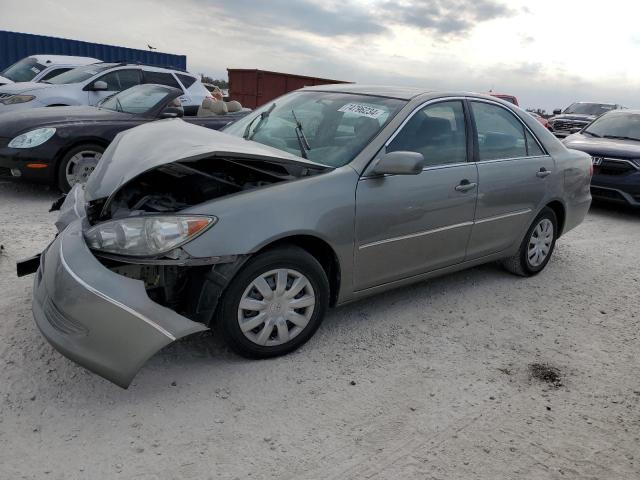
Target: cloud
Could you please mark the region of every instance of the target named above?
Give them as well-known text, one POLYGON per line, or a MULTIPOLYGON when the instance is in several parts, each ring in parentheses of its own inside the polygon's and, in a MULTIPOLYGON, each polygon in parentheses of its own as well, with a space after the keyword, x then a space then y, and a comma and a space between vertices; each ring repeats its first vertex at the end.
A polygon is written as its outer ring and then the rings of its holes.
POLYGON ((387 30, 380 18, 361 5, 348 0, 335 5, 330 2, 313 2, 309 0, 271 0, 267 1, 241 0, 226 1, 222 0, 210 0, 200 3, 200 7, 206 12, 207 7, 214 9, 226 18, 234 21, 241 25, 252 25, 275 31, 285 29, 304 32, 326 37, 337 36, 352 36, 375 35, 385 33, 387 30))
POLYGON ((515 11, 495 0, 407 0, 403 1, 385 1, 381 6, 383 13, 389 17, 395 23, 408 25, 423 30, 430 30, 442 35, 454 35, 458 36, 466 34, 478 24, 483 22, 515 15, 515 11))

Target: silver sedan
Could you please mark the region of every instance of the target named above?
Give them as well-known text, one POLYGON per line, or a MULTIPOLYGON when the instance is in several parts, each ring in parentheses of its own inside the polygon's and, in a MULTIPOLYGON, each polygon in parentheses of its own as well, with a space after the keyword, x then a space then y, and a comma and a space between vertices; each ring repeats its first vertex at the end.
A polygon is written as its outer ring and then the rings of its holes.
POLYGON ((499 261, 511 272, 525 277, 540 273, 549 262, 557 239, 582 222, 590 206, 591 159, 584 153, 568 150, 532 117, 515 106, 484 95, 461 93, 437 93, 405 88, 342 85, 306 88, 276 99, 219 133, 173 119, 150 123, 117 135, 85 186, 76 186, 65 199, 57 225, 60 233, 40 257, 35 277, 33 311, 42 334, 65 356, 125 388, 148 358, 178 338, 211 328, 243 356, 262 358, 285 354, 305 343, 319 326, 328 308, 394 288, 488 262, 499 261))

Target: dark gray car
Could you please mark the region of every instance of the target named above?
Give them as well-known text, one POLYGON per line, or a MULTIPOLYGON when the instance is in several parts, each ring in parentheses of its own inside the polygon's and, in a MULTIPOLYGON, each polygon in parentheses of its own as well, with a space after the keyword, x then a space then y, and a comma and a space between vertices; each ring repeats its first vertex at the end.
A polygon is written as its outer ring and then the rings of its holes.
POLYGON ((340 85, 308 88, 285 95, 218 133, 176 119, 150 123, 117 135, 84 188, 75 186, 65 202, 58 226, 61 232, 42 255, 34 286, 33 316, 44 335, 64 355, 125 388, 148 358, 178 338, 212 328, 242 355, 261 358, 287 353, 308 340, 318 327, 328 308, 421 280, 492 261, 500 261, 515 274, 527 276, 539 273, 550 259, 556 239, 582 222, 590 205, 590 156, 569 150, 525 111, 491 97, 476 94, 424 92, 418 89, 340 85))

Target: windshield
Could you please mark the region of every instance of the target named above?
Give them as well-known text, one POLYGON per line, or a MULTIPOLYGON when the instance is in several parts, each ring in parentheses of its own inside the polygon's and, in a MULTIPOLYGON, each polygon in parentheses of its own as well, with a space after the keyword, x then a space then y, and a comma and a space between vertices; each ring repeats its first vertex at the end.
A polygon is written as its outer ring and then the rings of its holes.
POLYGON ((99 64, 93 64, 76 68, 68 71, 52 78, 47 81, 47 83, 56 84, 69 84, 82 82, 105 70, 110 69, 118 64, 114 64, 101 63, 99 64))
POLYGON ((123 91, 109 97, 99 104, 99 108, 109 109, 115 111, 133 114, 145 114, 153 110, 168 99, 174 90, 165 86, 148 84, 135 86, 123 91))
POLYGON ((326 92, 303 92, 291 93, 265 105, 251 114, 225 128, 225 133, 255 141, 308 159, 319 164, 337 167, 348 164, 373 138, 406 103, 405 101, 371 96, 326 92))
POLYGON ((615 109, 615 105, 611 104, 583 103, 575 103, 566 108, 563 114, 574 114, 593 115, 598 116, 615 109))
POLYGON ((15 82, 29 82, 37 75, 46 68, 45 66, 40 64, 33 58, 27 57, 6 68, 1 74, 3 76, 15 82))
POLYGON ((583 132, 594 136, 603 137, 610 137, 637 140, 640 141, 640 114, 622 113, 610 113, 599 118, 589 125, 583 132))

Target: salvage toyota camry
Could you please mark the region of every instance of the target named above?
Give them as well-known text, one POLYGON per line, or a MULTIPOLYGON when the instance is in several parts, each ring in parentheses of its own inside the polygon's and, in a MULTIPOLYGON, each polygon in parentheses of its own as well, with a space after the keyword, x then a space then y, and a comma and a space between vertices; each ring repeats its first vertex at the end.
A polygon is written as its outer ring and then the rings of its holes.
MULTIPOLYGON (((65 356, 125 388, 148 358, 161 348, 182 337, 211 328, 243 356, 263 358, 288 353, 311 338, 328 308, 416 281, 492 261, 501 261, 509 271, 525 277, 539 273, 550 259, 557 238, 581 223, 590 205, 590 156, 567 149, 532 117, 515 106, 485 95, 436 93, 404 88, 341 85, 308 88, 285 95, 218 133, 174 119, 148 123, 117 135, 85 185, 76 185, 64 201, 57 225, 60 233, 39 258, 34 288, 33 313, 42 334, 65 356)), ((34 262, 21 264, 24 273, 34 262)))

